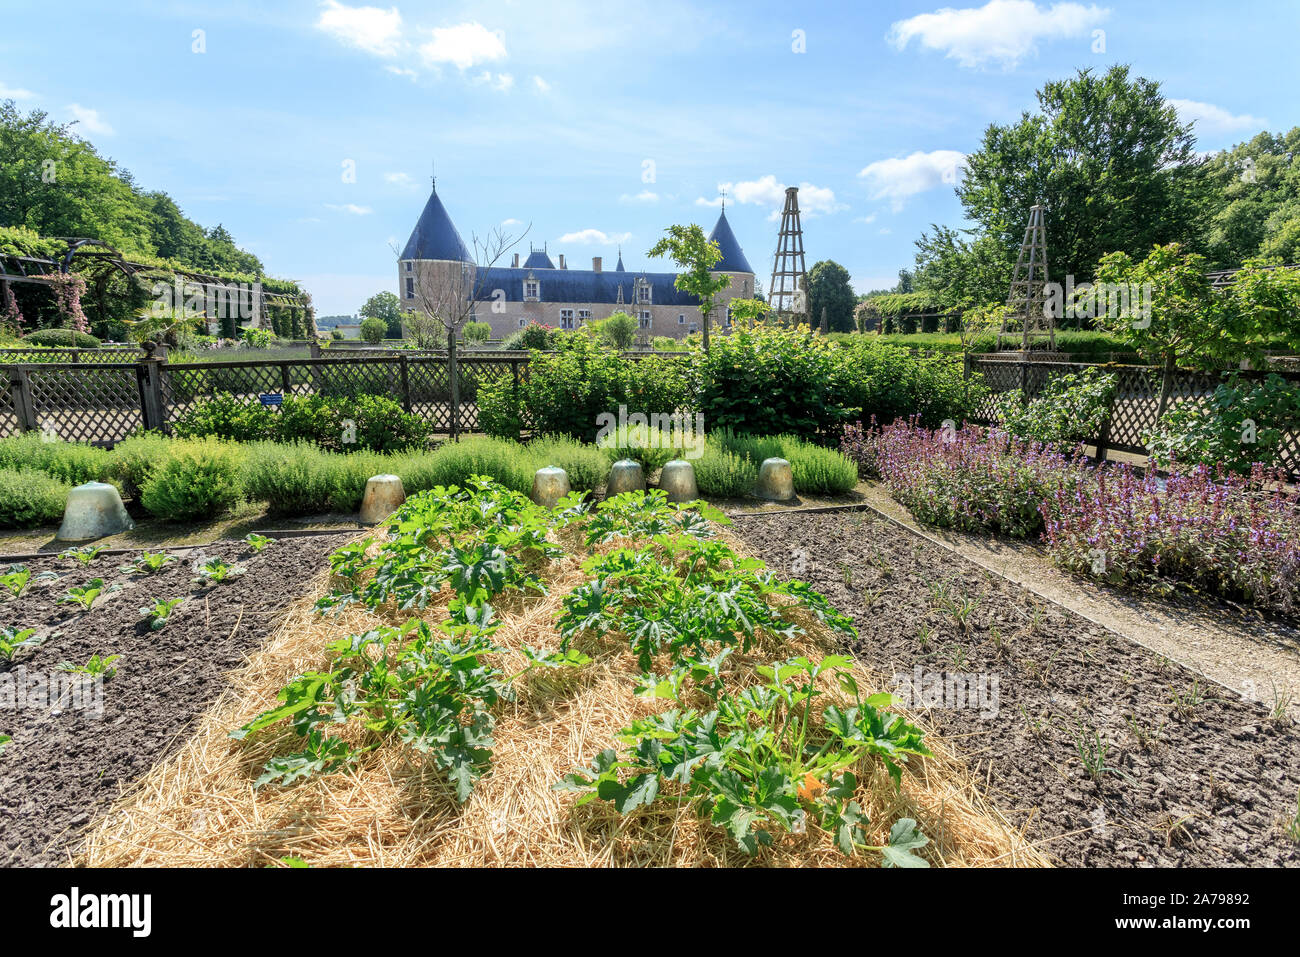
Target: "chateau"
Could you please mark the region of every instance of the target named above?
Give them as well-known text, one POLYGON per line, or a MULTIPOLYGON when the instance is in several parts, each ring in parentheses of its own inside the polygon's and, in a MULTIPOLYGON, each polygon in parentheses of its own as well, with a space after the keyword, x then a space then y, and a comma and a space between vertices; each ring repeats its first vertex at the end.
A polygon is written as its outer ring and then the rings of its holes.
MULTIPOLYGON (((593 257, 590 269, 571 269, 563 253, 553 262, 545 245, 542 250, 532 248, 523 263, 515 252, 510 266, 494 265, 481 275, 434 188, 399 259, 399 298, 406 311, 431 310, 431 303, 443 308, 474 298, 473 320, 491 323, 493 338, 503 338, 533 322, 570 330, 622 310, 638 319, 642 340, 658 336, 681 338, 701 329, 702 321, 698 300, 674 287, 676 273, 626 271, 620 254, 614 269, 605 269, 601 257, 593 257)), ((712 327, 721 332, 729 326, 729 300, 753 297, 755 276, 727 220, 724 206, 709 238, 716 241, 723 255, 713 271, 731 280, 715 300, 712 327)))

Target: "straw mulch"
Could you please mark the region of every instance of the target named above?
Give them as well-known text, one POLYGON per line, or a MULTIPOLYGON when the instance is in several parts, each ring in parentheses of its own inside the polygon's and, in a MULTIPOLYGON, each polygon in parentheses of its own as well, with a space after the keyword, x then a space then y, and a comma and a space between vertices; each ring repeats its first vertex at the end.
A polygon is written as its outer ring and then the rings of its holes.
MULTIPOLYGON (((633 692, 639 669, 625 646, 583 647, 595 660, 583 669, 535 670, 517 682, 517 700, 501 705, 491 770, 464 805, 457 804, 440 771, 424 764, 420 755, 393 741, 369 753, 351 771, 302 782, 286 789, 252 786, 268 756, 291 749, 292 735, 266 732, 257 740, 233 741, 227 734, 276 702, 277 691, 298 673, 324 665, 323 646, 341 636, 393 622, 354 607, 338 617, 317 615, 311 606, 329 585, 324 571, 263 648, 230 676, 231 688, 212 706, 182 749, 154 768, 91 828, 79 863, 89 866, 274 866, 293 856, 313 866, 850 866, 877 866, 874 853, 847 858, 813 825, 804 836, 777 835, 776 844, 751 860, 726 835, 688 807, 665 798, 624 818, 603 801, 575 808, 576 795, 551 789, 563 775, 589 763, 633 718, 674 706, 671 701, 639 699, 633 692)), ((1042 866, 1048 862, 982 798, 979 788, 953 750, 931 733, 925 740, 936 756, 909 762, 899 794, 876 761, 861 767, 859 801, 871 819, 873 843, 882 843, 891 824, 901 816, 913 816, 932 843, 921 851, 934 866, 1042 866)), ((552 620, 565 594, 585 580, 580 557, 570 556, 550 567, 548 596, 500 603, 504 623, 493 639, 507 649, 499 665, 507 674, 523 670, 522 643, 549 649, 560 645, 552 620)), ((760 647, 731 659, 741 667, 800 654, 824 655, 833 649, 828 634, 817 624, 795 645, 760 647)), ((860 669, 857 678, 864 689, 885 687, 880 677, 860 669)), ((425 610, 430 623, 446 617, 444 606, 425 610)))

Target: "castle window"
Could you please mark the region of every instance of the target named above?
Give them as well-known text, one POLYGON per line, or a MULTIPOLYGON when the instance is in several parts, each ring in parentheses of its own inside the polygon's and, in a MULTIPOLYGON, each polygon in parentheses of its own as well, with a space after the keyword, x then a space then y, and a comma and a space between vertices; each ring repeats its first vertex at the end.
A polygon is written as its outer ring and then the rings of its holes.
POLYGON ((697 330, 697 323, 691 323, 689 327, 689 334, 694 334, 697 330))
POLYGON ((652 313, 646 309, 640 312, 639 322, 640 328, 647 329, 651 327, 652 321, 652 313))
POLYGON ((638 286, 638 303, 643 304, 651 304, 651 285, 647 282, 641 282, 638 286))
POLYGON ((589 323, 591 319, 591 314, 590 310, 578 310, 577 318, 579 325, 589 323))
POLYGON ((527 319, 522 317, 518 319, 518 327, 523 328, 527 325, 527 319))
POLYGON ((679 325, 684 325, 686 322, 686 317, 684 313, 679 315, 678 321, 679 325))
POLYGON ((524 298, 527 300, 540 300, 540 280, 524 280, 524 298))
POLYGON ((415 298, 414 283, 413 278, 407 276, 405 283, 406 296, 409 300, 415 298))
POLYGON ((413 268, 412 262, 408 261, 405 264, 405 272, 412 272, 413 268))
POLYGON ((560 329, 572 330, 574 327, 574 309, 560 309, 560 329))

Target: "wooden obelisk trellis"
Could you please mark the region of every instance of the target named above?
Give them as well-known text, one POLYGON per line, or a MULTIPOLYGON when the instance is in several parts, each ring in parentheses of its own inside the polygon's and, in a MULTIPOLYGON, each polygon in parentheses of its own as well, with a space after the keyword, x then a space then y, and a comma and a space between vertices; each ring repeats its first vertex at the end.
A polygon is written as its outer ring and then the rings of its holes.
POLYGON ((806 268, 804 247, 796 187, 787 187, 785 200, 769 292, 769 303, 778 316, 792 318, 795 323, 805 321, 808 309, 806 294, 806 268))
POLYGON ((1045 216, 1045 206, 1036 205, 1031 208, 1028 222, 1018 256, 1007 301, 1007 309, 997 341, 999 351, 1004 347, 1004 341, 1017 341, 1021 351, 1029 351, 1031 336, 1044 336, 1048 338, 1051 350, 1055 352, 1055 319, 1045 307, 1047 285, 1049 281, 1045 216))

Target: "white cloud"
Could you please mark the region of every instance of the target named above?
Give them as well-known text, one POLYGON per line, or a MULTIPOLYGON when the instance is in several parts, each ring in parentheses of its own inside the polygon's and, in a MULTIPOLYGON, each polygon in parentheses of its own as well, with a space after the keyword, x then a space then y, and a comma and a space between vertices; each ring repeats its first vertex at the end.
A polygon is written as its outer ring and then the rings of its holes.
POLYGON ((552 88, 550 83, 548 82, 540 76, 534 75, 532 78, 532 82, 534 87, 539 93, 546 94, 550 92, 552 88))
POLYGON ((103 119, 97 110, 84 107, 75 103, 66 107, 74 119, 83 128, 93 133, 109 136, 113 135, 114 131, 110 124, 103 119))
POLYGON ((17 101, 32 100, 38 98, 34 92, 21 88, 11 88, 0 82, 0 100, 5 99, 12 99, 17 101))
POLYGON ((503 220, 501 224, 503 226, 522 225, 522 221, 514 218, 508 218, 503 220))
POLYGON ((878 232, 878 234, 883 236, 892 234, 892 230, 888 227, 882 227, 878 232))
POLYGON ((858 176, 867 180, 872 199, 889 199, 894 210, 899 211, 910 197, 945 184, 955 185, 965 166, 966 156, 960 152, 948 150, 937 150, 929 152, 917 151, 904 158, 895 158, 871 163, 859 172, 858 176))
POLYGON ((1182 123, 1196 122, 1196 131, 1200 133, 1215 134, 1260 130, 1267 126, 1267 120, 1247 114, 1235 115, 1227 110, 1215 105, 1186 99, 1171 99, 1167 101, 1175 108, 1182 123))
POLYGON ((514 87, 514 79, 511 74, 505 73, 493 75, 490 71, 484 71, 474 77, 472 82, 476 85, 486 85, 499 92, 507 92, 514 87))
POLYGON ((659 201, 660 197, 656 192, 649 190, 644 190, 636 194, 622 194, 619 198, 619 203, 655 203, 659 201))
POLYGON ((332 210, 360 216, 371 214, 373 211, 371 207, 348 203, 349 204, 328 204, 327 202, 326 207, 332 210))
POLYGON ((388 183, 404 189, 412 189, 416 188, 416 183, 409 175, 404 172, 386 172, 383 179, 388 183))
POLYGON ((914 38, 923 49, 940 51, 964 67, 980 67, 995 61, 1010 70, 1022 59, 1037 52, 1040 41, 1083 37, 1110 16, 1110 9, 1070 2, 1060 2, 1041 7, 1031 0, 990 0, 983 7, 956 9, 949 7, 894 22, 887 37, 888 42, 901 52, 914 38))
POLYGON ((407 77, 413 80, 417 78, 418 74, 415 70, 390 64, 385 66, 386 71, 395 75, 407 77))
POLYGON ((431 31, 431 39, 419 46, 419 52, 424 61, 431 64, 450 63, 463 70, 485 61, 494 61, 507 58, 503 33, 490 31, 477 22, 468 22, 453 27, 435 28, 431 31))
POLYGON ((615 245, 628 241, 631 237, 632 233, 613 233, 609 234, 597 229, 590 228, 579 231, 568 233, 560 237, 559 242, 583 245, 615 245))
POLYGON ((872 213, 873 214, 854 218, 853 222, 857 223, 870 224, 876 220, 878 214, 872 213))
MULTIPOLYGON (((771 218, 778 219, 784 206, 786 185, 778 182, 775 176, 769 174, 752 181, 719 184, 719 191, 725 191, 729 201, 739 204, 766 206, 772 208, 771 218)), ((838 202, 831 188, 818 187, 806 181, 798 184, 800 213, 813 216, 837 212, 849 208, 845 204, 838 202)), ((721 205, 723 199, 719 196, 713 199, 697 198, 695 204, 701 206, 716 207, 721 205)))
POLYGON ((395 56, 401 48, 402 25, 401 15, 396 6, 387 10, 371 6, 349 7, 334 0, 326 0, 315 26, 341 42, 378 56, 395 56))

